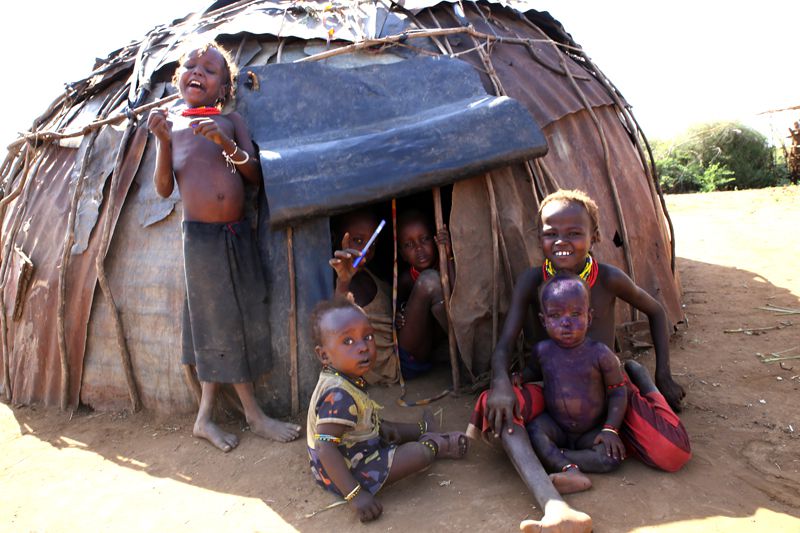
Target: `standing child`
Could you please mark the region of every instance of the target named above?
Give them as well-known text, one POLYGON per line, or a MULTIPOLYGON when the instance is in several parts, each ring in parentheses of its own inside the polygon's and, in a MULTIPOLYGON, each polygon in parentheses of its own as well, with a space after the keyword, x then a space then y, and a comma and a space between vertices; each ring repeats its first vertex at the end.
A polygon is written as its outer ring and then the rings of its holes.
MULTIPOLYGON (((667 315, 659 302, 639 287, 623 272, 615 267, 597 262, 590 254, 591 246, 600 239, 598 208, 594 201, 581 191, 560 190, 543 199, 539 211, 540 240, 546 264, 529 269, 517 279, 507 317, 492 358, 493 377, 490 390, 481 395, 472 418, 470 434, 490 431, 501 438, 504 447, 517 470, 544 510, 543 524, 583 527, 587 532, 591 526, 591 518, 568 507, 550 483, 532 449, 528 433, 514 429, 529 423, 542 411, 541 388, 532 384, 513 388, 509 375, 511 349, 521 330, 528 308, 536 315, 540 312, 537 292, 542 283, 556 271, 567 271, 582 276, 589 285, 593 319, 588 332, 588 337, 613 347, 615 331, 615 304, 618 298, 647 315, 656 355, 656 384, 642 366, 632 361, 625 363, 630 391, 625 420, 620 432, 629 454, 638 455, 646 464, 668 471, 676 471, 691 458, 688 436, 675 411, 679 410, 684 391, 672 378, 669 363, 667 315)), ((534 324, 534 340, 546 339, 546 333, 539 324, 534 324)))
POLYGON ((397 319, 398 341, 400 352, 401 369, 405 378, 410 379, 427 372, 432 366, 431 360, 435 341, 446 339, 448 325, 442 285, 439 270, 438 244, 444 245, 447 259, 449 280, 455 280, 455 264, 448 229, 444 226, 434 234, 429 219, 419 211, 411 209, 401 213, 397 220, 398 250, 403 259, 410 267, 398 275, 398 301, 402 303, 397 319))
POLYGON ((266 417, 255 399, 253 380, 269 368, 270 362, 266 289, 256 244, 248 221, 244 220, 245 180, 256 186, 262 181, 260 164, 246 124, 238 113, 221 114, 220 109, 232 95, 234 74, 227 52, 212 43, 188 53, 181 59, 174 81, 186 106, 180 114, 168 114, 167 109, 153 110, 147 124, 157 140, 157 155, 154 182, 157 193, 163 197, 171 195, 176 180, 183 202, 182 230, 186 287, 183 330, 183 364, 195 365, 201 385, 201 401, 192 433, 226 452, 239 445, 237 436, 222 430, 212 419, 214 401, 221 383, 232 383, 241 401, 250 430, 259 436, 285 442, 297 438, 301 427, 266 417))
POLYGON ((373 496, 383 485, 402 479, 427 467, 437 458, 462 459, 467 452, 468 440, 465 434, 457 432, 446 434, 428 431, 433 422, 429 414, 417 424, 394 423, 380 419, 378 412, 382 408, 368 396, 363 377, 377 358, 373 329, 364 311, 347 298, 338 297, 317 305, 311 318, 316 353, 323 366, 318 383, 310 401, 307 422, 307 443, 313 476, 322 487, 343 497, 363 522, 376 519, 382 512, 382 506, 373 496))

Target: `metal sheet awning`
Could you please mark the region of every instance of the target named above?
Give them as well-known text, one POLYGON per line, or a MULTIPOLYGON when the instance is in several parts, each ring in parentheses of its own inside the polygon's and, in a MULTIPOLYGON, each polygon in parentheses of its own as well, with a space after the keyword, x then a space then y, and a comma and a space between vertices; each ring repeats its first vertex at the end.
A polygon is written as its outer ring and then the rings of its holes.
POLYGON ((426 57, 351 69, 339 69, 315 63, 280 64, 245 69, 240 75, 236 107, 244 115, 259 146, 271 224, 282 225, 298 219, 329 215, 369 203, 451 183, 499 167, 542 156, 548 151, 544 136, 526 109, 512 98, 488 96, 472 66, 455 59, 426 57))

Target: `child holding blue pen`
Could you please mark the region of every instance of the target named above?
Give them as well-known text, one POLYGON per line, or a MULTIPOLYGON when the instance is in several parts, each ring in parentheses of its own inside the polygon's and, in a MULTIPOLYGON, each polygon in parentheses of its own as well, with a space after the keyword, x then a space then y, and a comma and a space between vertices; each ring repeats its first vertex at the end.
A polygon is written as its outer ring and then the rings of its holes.
POLYGON ((334 257, 328 262, 336 273, 335 295, 345 297, 352 292, 355 303, 363 308, 373 329, 378 358, 364 377, 369 384, 385 384, 398 382, 399 376, 399 368, 394 354, 391 286, 372 272, 370 265, 375 255, 376 241, 382 221, 370 209, 363 209, 343 215, 339 218, 335 233, 337 241, 341 243, 341 249, 334 251, 334 257))

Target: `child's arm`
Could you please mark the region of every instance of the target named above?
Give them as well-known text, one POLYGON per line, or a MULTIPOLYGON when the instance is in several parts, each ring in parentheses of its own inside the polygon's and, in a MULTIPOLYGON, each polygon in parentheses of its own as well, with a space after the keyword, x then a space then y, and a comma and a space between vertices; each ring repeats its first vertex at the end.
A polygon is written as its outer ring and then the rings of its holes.
POLYGON ((154 135, 156 139, 156 164, 153 178, 155 191, 161 196, 165 198, 170 196, 174 188, 172 161, 171 132, 172 124, 167 118, 167 109, 153 109, 148 117, 147 126, 154 135))
MULTIPOLYGON (((334 257, 329 260, 329 264, 335 271, 337 277, 335 291, 335 295, 346 296, 350 291, 350 282, 358 270, 352 266, 355 258, 359 256, 360 252, 352 247, 350 233, 345 233, 342 242, 342 249, 334 252, 334 257)), ((365 263, 362 261, 361 266, 365 263)))
POLYGON ((512 421, 515 414, 519 410, 509 377, 509 365, 512 347, 520 333, 527 309, 531 302, 535 297, 535 289, 538 284, 537 269, 529 269, 518 278, 513 293, 512 299, 500 338, 494 351, 491 362, 493 377, 487 401, 488 412, 487 417, 496 435, 503 428, 504 422, 508 422, 508 433, 513 432, 512 421))
POLYGON ((598 358, 599 365, 606 390, 607 408, 606 420, 603 428, 594 440, 593 445, 604 443, 608 455, 620 460, 624 458, 625 448, 618 434, 619 429, 622 425, 627 407, 627 389, 624 383, 624 377, 619 359, 608 347, 601 343, 596 343, 598 349, 602 351, 598 358))
POLYGON ((541 369, 540 358, 540 351, 543 347, 545 341, 540 341, 534 346, 529 362, 522 371, 520 377, 520 383, 525 383, 535 381, 539 381, 543 378, 541 369))
POLYGON ((681 401, 685 395, 684 389, 674 381, 671 374, 669 358, 669 347, 668 320, 665 310, 659 302, 638 286, 623 272, 613 267, 609 269, 608 286, 616 296, 634 307, 648 316, 650 332, 653 341, 656 360, 656 369, 655 376, 656 386, 675 412, 681 411, 681 401))
MULTIPOLYGON (((320 460, 326 472, 335 486, 341 494, 347 496, 359 485, 348 468, 343 457, 334 442, 323 441, 317 440, 315 446, 320 460)), ((354 498, 349 501, 349 505, 358 515, 362 523, 378 518, 382 512, 382 506, 368 490, 362 488, 358 490, 354 498)), ((316 429, 319 434, 329 435, 340 439, 348 428, 341 424, 325 423, 318 425, 316 429)))
POLYGON ((239 157, 242 150, 245 151, 249 156, 247 163, 237 166, 237 169, 244 178, 255 185, 259 185, 262 180, 262 171, 260 163, 260 158, 250 134, 249 130, 243 118, 238 113, 234 112, 228 115, 234 126, 235 142, 239 149, 240 153, 235 154, 234 157, 239 157))
POLYGON ((223 153, 234 161, 242 161, 246 156, 248 161, 235 165, 238 172, 248 181, 254 184, 260 184, 262 178, 260 161, 256 152, 247 127, 239 113, 234 112, 226 116, 234 126, 234 138, 232 139, 226 134, 216 121, 208 117, 195 119, 190 122, 194 135, 201 135, 212 141, 221 147, 223 153))

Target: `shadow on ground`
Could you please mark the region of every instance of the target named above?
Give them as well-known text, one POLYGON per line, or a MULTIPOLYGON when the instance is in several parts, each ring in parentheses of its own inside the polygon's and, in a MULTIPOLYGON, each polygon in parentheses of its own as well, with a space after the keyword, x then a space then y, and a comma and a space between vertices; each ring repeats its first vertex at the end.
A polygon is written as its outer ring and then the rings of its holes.
MULTIPOLYGON (((593 477, 594 489, 567 498, 569 503, 593 516, 596 531, 626 531, 640 527, 720 517, 752 517, 760 509, 797 517, 800 506, 800 416, 795 406, 800 385, 800 359, 763 364, 755 353, 770 354, 800 344, 800 315, 781 315, 754 308, 770 305, 800 308, 800 298, 750 271, 679 259, 688 323, 671 342, 673 372, 687 390, 686 407, 682 415, 693 441, 694 459, 675 475, 658 472, 630 459, 617 473, 593 477), (759 333, 723 333, 725 329, 774 327, 759 333)), ((515 530, 520 520, 542 516, 502 452, 474 442, 467 460, 438 462, 431 469, 380 493, 385 515, 373 525, 360 526, 349 509, 337 508, 311 518, 305 517, 336 500, 314 484, 309 473, 304 438, 286 445, 267 442, 241 430, 240 422, 227 422, 226 429, 240 431, 241 446, 226 455, 191 437, 191 418, 157 420, 145 414, 75 412, 72 416, 43 408, 21 407, 10 410, 24 439, 33 437, 59 450, 78 449, 98 456, 98 470, 111 467, 99 459, 145 474, 143 487, 131 487, 131 507, 136 505, 136 491, 147 490, 147 478, 164 478, 217 493, 259 500, 285 522, 282 527, 301 531, 352 530, 431 531, 465 529, 476 531, 515 530)), ((441 413, 444 430, 465 429, 474 396, 448 397, 431 405, 441 413)), ((58 462, 38 469, 36 456, 28 457, 23 455, 18 463, 5 464, 4 473, 41 477, 42 484, 61 474, 58 462)), ((422 408, 406 409, 395 404, 399 388, 374 389, 373 396, 386 406, 384 418, 410 421, 419 417, 422 408)), ((430 395, 448 386, 449 373, 445 371, 410 385, 412 398, 430 395)), ((98 494, 62 494, 60 498, 92 498, 102 505, 104 483, 114 483, 113 479, 98 481, 98 494)), ((21 437, 3 430, 4 448, 21 437)), ((653 354, 645 353, 640 360, 653 369, 653 354)), ((75 523, 84 528, 93 524, 89 518, 75 523)), ((65 467, 63 475, 76 475, 65 467)), ((147 508, 131 512, 148 514, 147 508)))

